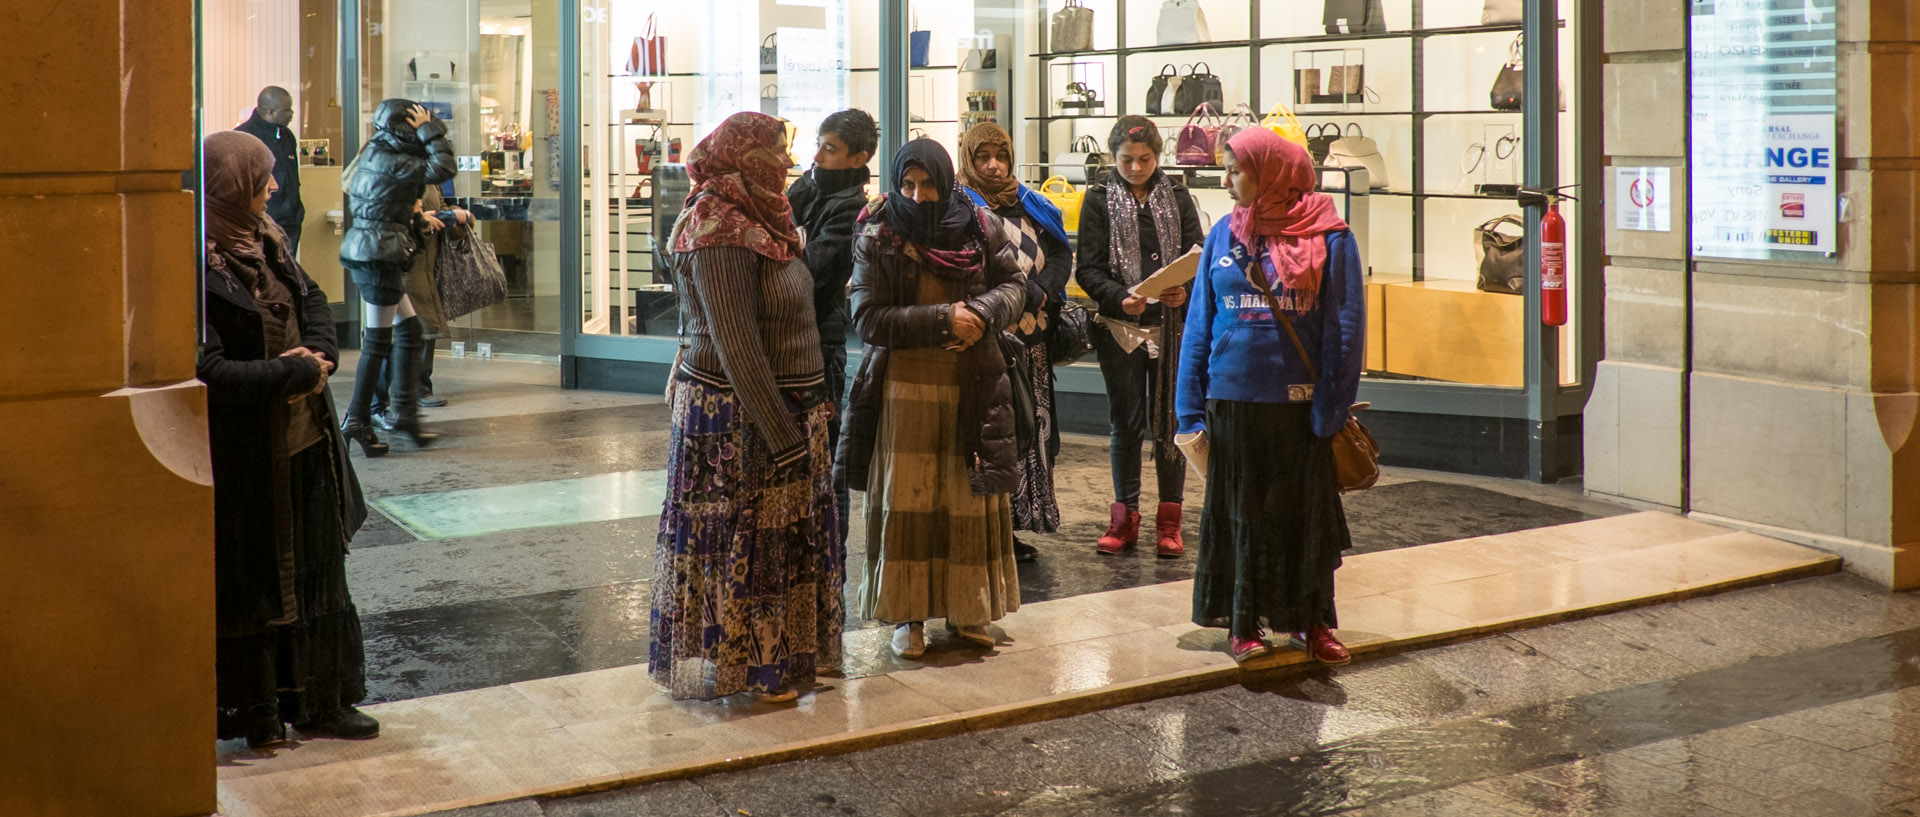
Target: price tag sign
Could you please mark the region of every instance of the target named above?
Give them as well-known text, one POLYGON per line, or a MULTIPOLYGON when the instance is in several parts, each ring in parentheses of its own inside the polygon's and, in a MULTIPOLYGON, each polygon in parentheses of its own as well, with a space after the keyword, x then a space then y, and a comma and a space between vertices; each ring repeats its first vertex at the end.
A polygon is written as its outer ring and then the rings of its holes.
POLYGON ((477 172, 482 170, 482 157, 478 155, 461 155, 456 157, 457 163, 457 170, 477 172))

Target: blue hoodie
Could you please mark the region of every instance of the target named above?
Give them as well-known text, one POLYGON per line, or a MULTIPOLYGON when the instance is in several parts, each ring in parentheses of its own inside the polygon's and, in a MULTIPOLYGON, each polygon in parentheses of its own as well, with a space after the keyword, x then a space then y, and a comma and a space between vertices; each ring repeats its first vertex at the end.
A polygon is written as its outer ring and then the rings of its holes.
MULTIPOLYGON (((1290 399, 1288 386, 1308 384, 1309 376, 1291 339, 1273 321, 1265 295, 1248 280, 1247 267, 1257 259, 1232 234, 1225 216, 1209 232, 1190 298, 1180 355, 1175 407, 1180 433, 1204 430, 1206 400, 1272 403, 1305 402, 1290 399)), ((1362 267, 1355 239, 1349 230, 1326 234, 1328 253, 1319 304, 1293 318, 1293 326, 1320 373, 1311 398, 1313 431, 1322 438, 1331 437, 1346 424, 1357 390, 1364 359, 1366 309, 1362 267)), ((1277 285, 1273 292, 1286 310, 1294 291, 1277 285)), ((1258 260, 1265 263, 1264 249, 1258 260)))

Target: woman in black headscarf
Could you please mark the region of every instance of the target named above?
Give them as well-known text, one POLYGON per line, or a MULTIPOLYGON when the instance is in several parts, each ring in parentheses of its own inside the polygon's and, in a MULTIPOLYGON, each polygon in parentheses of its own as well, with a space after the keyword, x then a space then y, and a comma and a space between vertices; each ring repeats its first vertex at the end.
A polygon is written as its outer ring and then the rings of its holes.
POLYGON ((945 617, 950 630, 970 644, 992 647, 996 640, 984 627, 1019 605, 1009 494, 1018 483, 1017 442, 1002 336, 1024 309, 1026 277, 1015 242, 1020 234, 998 217, 978 207, 955 181, 952 160, 940 144, 924 139, 908 143, 893 161, 890 192, 863 211, 854 247, 853 321, 867 349, 851 391, 839 458, 850 487, 867 491, 867 554, 860 605, 862 616, 895 624, 892 646, 901 657, 916 658, 925 650, 924 620, 945 617))
POLYGON ((418 447, 430 443, 435 435, 421 431, 418 419, 418 387, 424 326, 406 292, 406 282, 414 258, 424 243, 415 208, 427 185, 437 185, 454 177, 457 163, 443 123, 422 106, 404 98, 383 100, 375 114, 376 132, 349 167, 343 180, 351 224, 341 242, 340 259, 359 289, 363 303, 361 356, 343 432, 361 445, 366 456, 380 456, 388 451, 368 423, 381 369, 391 356, 393 368, 390 396, 394 415, 393 430, 406 434, 418 447))
POLYGON ((218 734, 222 739, 243 738, 256 747, 284 741, 288 721, 310 736, 374 738, 379 724, 352 706, 366 696, 361 628, 346 583, 344 564, 348 540, 367 516, 342 436, 334 430, 333 400, 325 384, 338 359, 328 298, 294 261, 290 241, 264 213, 272 184, 273 155, 260 140, 242 132, 221 132, 205 140, 206 296, 199 378, 207 384, 211 459, 214 468, 218 734))

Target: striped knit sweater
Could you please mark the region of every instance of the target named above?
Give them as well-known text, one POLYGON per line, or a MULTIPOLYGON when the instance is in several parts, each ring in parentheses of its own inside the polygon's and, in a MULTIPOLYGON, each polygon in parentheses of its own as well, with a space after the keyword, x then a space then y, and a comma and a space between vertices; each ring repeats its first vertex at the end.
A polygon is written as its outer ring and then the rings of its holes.
POLYGON ((706 247, 683 255, 678 264, 687 344, 680 363, 680 375, 714 386, 735 390, 753 426, 767 439, 776 466, 787 465, 805 455, 808 443, 783 393, 824 385, 823 365, 812 299, 813 277, 801 259, 781 265, 742 247, 706 247))

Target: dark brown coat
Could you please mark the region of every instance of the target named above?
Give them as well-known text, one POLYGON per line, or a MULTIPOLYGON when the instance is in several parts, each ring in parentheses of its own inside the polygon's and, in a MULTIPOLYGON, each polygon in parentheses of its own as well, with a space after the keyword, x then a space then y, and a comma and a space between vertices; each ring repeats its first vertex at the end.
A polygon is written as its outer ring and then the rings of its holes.
MULTIPOLYGON (((950 304, 918 304, 919 275, 927 274, 919 260, 907 256, 905 244, 878 218, 863 220, 854 243, 854 270, 851 284, 852 320, 866 348, 850 390, 837 461, 851 490, 864 490, 875 449, 889 349, 940 347, 952 342, 950 304)), ((988 260, 983 271, 967 281, 965 303, 988 323, 985 336, 965 352, 960 369, 962 430, 969 438, 962 443, 973 455, 968 479, 974 495, 1008 494, 1018 486, 1018 456, 1010 382, 999 336, 1019 318, 1025 304, 1026 274, 1003 219, 981 210, 982 225, 988 237, 988 260)), ((871 214, 882 209, 878 201, 867 208, 871 214)))

